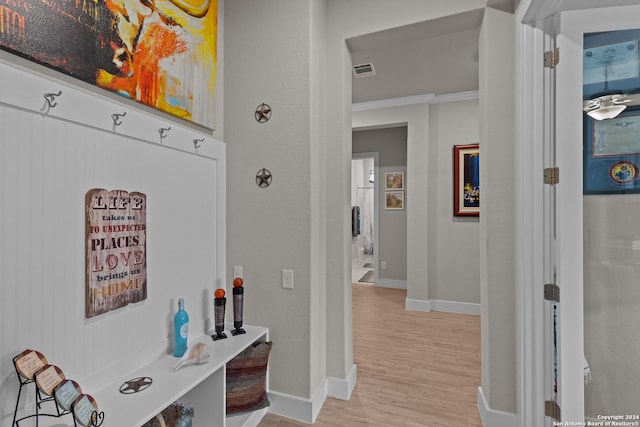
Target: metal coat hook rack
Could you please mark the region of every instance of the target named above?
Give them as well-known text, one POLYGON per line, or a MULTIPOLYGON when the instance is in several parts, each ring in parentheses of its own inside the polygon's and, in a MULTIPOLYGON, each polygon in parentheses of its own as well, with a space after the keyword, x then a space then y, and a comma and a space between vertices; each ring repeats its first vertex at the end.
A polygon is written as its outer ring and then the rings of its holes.
POLYGON ((164 139, 167 137, 166 132, 170 131, 171 129, 171 127, 167 127, 169 128, 160 128, 158 129, 160 136, 160 143, 162 144, 164 139))
POLYGON ((58 104, 55 99, 60 96, 61 96, 62 92, 61 90, 57 92, 59 93, 45 93, 44 96, 45 102, 41 110, 43 112, 47 113, 51 108, 55 108, 58 104))
POLYGON ((122 123, 120 120, 120 118, 126 116, 127 113, 125 112, 121 114, 116 113, 112 114, 111 117, 113 121, 113 129, 115 132, 116 127, 120 126, 122 123))
POLYGON ((193 141, 195 149, 196 155, 198 151, 197 151, 200 147, 200 143, 203 142, 204 142, 204 138, 200 139, 194 139, 193 141))

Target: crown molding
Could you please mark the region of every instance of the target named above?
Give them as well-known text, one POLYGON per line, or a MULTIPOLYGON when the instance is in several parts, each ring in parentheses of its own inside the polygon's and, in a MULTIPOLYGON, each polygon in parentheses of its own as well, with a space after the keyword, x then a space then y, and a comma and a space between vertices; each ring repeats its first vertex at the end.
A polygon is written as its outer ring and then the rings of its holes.
POLYGON ((479 91, 468 91, 466 92, 461 92, 441 95, 427 94, 395 98, 391 98, 380 100, 357 103, 352 104, 352 111, 363 111, 384 108, 420 104, 433 104, 468 100, 479 99, 479 91))

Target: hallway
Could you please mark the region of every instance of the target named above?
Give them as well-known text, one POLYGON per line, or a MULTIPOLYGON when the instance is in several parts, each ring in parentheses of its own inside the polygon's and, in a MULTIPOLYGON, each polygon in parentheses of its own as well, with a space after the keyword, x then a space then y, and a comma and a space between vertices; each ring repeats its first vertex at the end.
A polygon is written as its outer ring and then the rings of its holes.
MULTIPOLYGON (((328 397, 314 425, 320 427, 374 426, 379 427, 478 427, 482 426, 477 409, 477 388, 480 383, 480 317, 440 312, 417 312, 404 310, 405 290, 378 288, 369 285, 353 283, 353 313, 354 361, 358 370, 358 382, 349 402, 328 397)), ((258 426, 262 427, 296 427, 308 425, 269 413, 258 426)))

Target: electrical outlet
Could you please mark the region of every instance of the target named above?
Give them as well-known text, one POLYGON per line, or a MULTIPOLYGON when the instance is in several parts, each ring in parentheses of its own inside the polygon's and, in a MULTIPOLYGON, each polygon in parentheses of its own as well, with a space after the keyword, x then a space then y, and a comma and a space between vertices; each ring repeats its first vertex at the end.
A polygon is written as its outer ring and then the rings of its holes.
POLYGON ((386 261, 381 261, 381 269, 386 269, 386 261))
POLYGON ((289 289, 293 289, 293 270, 282 270, 282 287, 285 288, 289 289))
POLYGON ((234 266, 233 269, 233 278, 243 278, 243 267, 241 266, 234 266))

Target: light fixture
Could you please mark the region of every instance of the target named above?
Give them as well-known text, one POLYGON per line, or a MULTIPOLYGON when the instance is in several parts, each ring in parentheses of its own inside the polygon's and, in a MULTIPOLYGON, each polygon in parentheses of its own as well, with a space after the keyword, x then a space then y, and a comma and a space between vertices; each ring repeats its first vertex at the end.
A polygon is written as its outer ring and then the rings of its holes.
POLYGON ((370 183, 374 183, 375 179, 374 170, 370 170, 369 173, 369 181, 370 183))
POLYGON ((596 120, 602 120, 616 118, 627 107, 623 103, 628 101, 625 94, 615 94, 605 95, 595 98, 588 102, 584 109, 585 112, 591 117, 596 120))

